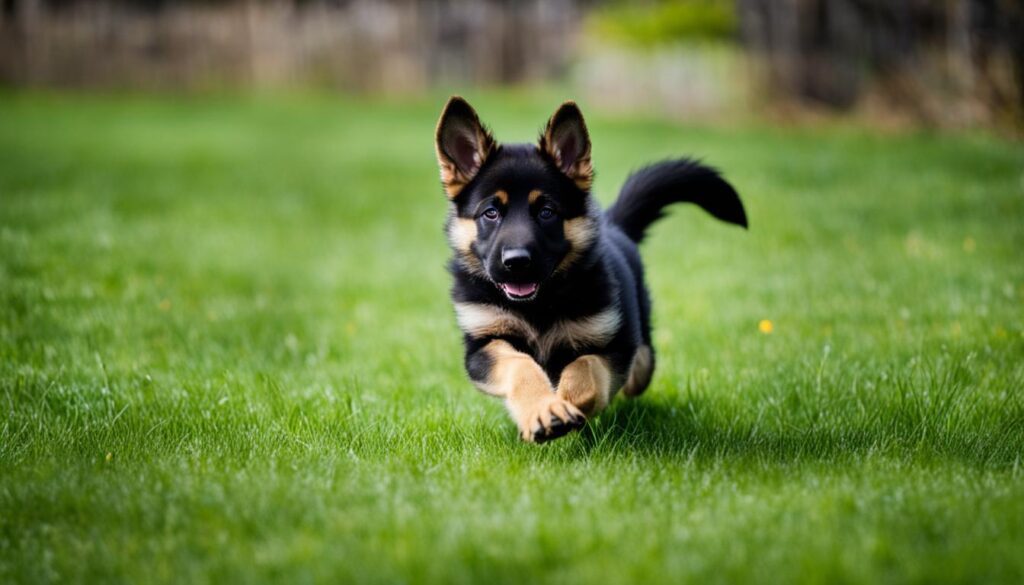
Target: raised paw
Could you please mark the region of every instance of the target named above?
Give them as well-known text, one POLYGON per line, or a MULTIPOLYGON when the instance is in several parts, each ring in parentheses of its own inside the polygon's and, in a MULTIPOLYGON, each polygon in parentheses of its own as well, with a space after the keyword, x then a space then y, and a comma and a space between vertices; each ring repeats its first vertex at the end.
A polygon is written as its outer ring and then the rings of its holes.
POLYGON ((586 422, 586 418, 580 410, 570 403, 554 395, 540 400, 524 413, 519 422, 520 436, 526 442, 543 443, 563 436, 582 427, 586 422))

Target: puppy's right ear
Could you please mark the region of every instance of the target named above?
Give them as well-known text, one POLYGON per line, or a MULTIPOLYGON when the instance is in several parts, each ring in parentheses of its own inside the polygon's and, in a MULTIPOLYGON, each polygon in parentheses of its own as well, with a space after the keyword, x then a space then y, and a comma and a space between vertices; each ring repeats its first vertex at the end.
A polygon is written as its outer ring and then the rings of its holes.
POLYGON ((495 150, 497 146, 490 133, 482 126, 476 113, 467 101, 458 96, 452 96, 447 103, 439 120, 436 131, 436 148, 442 183, 449 199, 455 199, 466 185, 473 179, 486 160, 495 150))

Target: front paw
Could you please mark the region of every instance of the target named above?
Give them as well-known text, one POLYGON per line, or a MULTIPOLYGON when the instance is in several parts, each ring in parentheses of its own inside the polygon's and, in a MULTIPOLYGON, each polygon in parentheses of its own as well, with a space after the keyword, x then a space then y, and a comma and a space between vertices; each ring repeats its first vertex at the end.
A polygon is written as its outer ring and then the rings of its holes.
POLYGON ((570 403, 553 394, 539 400, 526 409, 518 419, 518 424, 521 438, 528 442, 541 443, 561 437, 582 427, 586 422, 586 418, 580 410, 570 403))

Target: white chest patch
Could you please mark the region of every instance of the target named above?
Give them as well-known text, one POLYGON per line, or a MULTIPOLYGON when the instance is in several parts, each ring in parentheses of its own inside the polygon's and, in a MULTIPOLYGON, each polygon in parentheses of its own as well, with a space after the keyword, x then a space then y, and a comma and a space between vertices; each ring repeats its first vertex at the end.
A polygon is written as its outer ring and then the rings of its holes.
POLYGON ((455 303, 457 321, 461 330, 465 333, 474 337, 513 335, 523 338, 536 352, 538 361, 545 362, 554 350, 563 347, 569 347, 576 350, 586 347, 601 347, 610 342, 621 326, 621 314, 616 307, 610 307, 596 314, 576 319, 558 321, 545 330, 540 331, 516 314, 496 306, 482 303, 455 303))

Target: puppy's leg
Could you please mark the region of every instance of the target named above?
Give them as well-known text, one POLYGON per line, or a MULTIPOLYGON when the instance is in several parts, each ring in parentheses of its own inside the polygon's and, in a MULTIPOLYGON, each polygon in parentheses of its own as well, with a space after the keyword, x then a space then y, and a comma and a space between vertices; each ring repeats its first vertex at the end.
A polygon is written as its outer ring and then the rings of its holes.
POLYGON ((583 414, 573 405, 555 394, 547 375, 531 356, 517 350, 505 340, 493 340, 473 354, 467 361, 471 376, 478 387, 486 393, 503 398, 510 413, 517 424, 523 441, 542 442, 559 437, 583 425, 585 421, 583 414))
POLYGON ((623 387, 623 392, 626 397, 631 398, 637 397, 645 391, 649 385, 654 371, 654 354, 652 348, 647 345, 642 345, 635 352, 628 372, 626 382, 623 387))
POLYGON ((613 372, 607 359, 597 355, 583 355, 572 362, 563 370, 558 386, 557 395, 575 406, 588 416, 595 415, 607 406, 613 393, 613 372))

